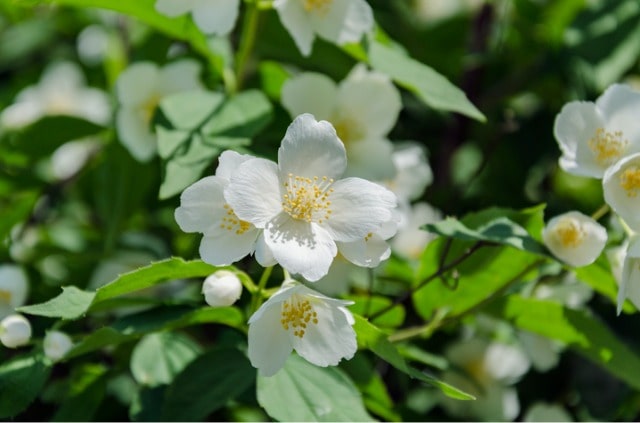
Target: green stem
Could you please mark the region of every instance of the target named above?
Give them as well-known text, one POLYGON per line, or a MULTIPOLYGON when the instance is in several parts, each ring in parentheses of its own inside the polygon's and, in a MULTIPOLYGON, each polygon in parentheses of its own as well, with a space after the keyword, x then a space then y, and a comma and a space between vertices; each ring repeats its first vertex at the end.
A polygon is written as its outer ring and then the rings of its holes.
POLYGON ((261 304, 262 300, 262 294, 273 269, 273 265, 269 267, 265 268, 258 283, 257 291, 256 290, 252 299, 251 310, 251 315, 258 309, 261 304))
POLYGON ((236 57, 236 67, 235 78, 236 84, 235 88, 238 92, 241 90, 244 82, 244 78, 246 70, 246 66, 255 42, 259 18, 260 9, 257 1, 250 1, 247 5, 247 10, 244 18, 239 47, 236 57))
POLYGON ((603 204, 599 209, 594 212, 591 216, 594 220, 598 220, 605 215, 610 211, 610 206, 607 204, 603 204))

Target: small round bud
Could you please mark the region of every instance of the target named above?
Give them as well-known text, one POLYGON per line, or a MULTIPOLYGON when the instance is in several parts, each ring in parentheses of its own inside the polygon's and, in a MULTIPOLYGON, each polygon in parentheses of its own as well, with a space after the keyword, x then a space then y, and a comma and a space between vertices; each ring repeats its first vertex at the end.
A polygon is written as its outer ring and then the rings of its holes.
POLYGON ((205 300, 210 306, 214 307, 229 306, 236 302, 240 298, 242 291, 242 285, 238 277, 232 272, 224 270, 220 270, 207 277, 203 283, 202 292, 205 296, 205 300))
POLYGON ((32 332, 30 323, 23 315, 13 314, 6 317, 0 321, 0 342, 5 346, 9 348, 15 348, 27 344, 31 337, 32 332))
POLYGON ((58 331, 48 331, 43 342, 44 352, 47 358, 53 361, 57 361, 64 357, 69 350, 73 347, 73 343, 70 337, 66 333, 58 331))

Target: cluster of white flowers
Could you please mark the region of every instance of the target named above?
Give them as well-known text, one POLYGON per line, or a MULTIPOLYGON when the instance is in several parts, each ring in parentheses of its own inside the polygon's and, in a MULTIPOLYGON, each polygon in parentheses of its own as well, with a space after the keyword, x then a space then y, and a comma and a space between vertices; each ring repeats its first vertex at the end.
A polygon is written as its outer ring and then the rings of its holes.
MULTIPOLYGON (((622 220, 632 234, 640 230, 640 203, 637 198, 640 188, 640 124, 636 121, 640 111, 640 93, 629 86, 614 83, 594 102, 573 101, 565 105, 555 120, 554 133, 562 153, 559 163, 562 169, 576 175, 601 179, 605 201, 622 220)), ((591 263, 601 254, 607 240, 606 230, 592 219, 577 212, 571 212, 555 218, 550 221, 543 234, 546 245, 559 258, 573 266, 583 266, 591 263)), ((638 268, 639 247, 634 235, 628 245, 619 278, 618 313, 627 297, 638 290, 640 283, 638 268)))

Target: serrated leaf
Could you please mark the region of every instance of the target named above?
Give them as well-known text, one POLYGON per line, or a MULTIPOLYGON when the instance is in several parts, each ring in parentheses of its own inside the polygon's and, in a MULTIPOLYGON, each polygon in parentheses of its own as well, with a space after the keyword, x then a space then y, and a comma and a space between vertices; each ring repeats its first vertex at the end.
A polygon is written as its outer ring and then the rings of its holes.
POLYGON ((132 352, 130 363, 131 372, 135 380, 140 384, 153 387, 162 384, 170 384, 176 375, 182 371, 188 364, 200 354, 201 350, 198 345, 185 336, 178 333, 166 332, 152 333, 143 337, 137 344, 132 352))
POLYGON ((27 408, 31 402, 36 399, 48 378, 50 373, 50 368, 45 362, 42 356, 36 355, 28 355, 26 356, 19 356, 0 365, 0 418, 7 418, 15 416, 27 408))
POLYGON ((164 403, 162 409, 162 421, 203 421, 210 414, 223 406, 230 400, 242 393, 252 385, 255 379, 255 370, 241 351, 233 348, 222 348, 212 350, 202 355, 193 361, 180 372, 166 390, 164 403))
POLYGON ((436 378, 409 366, 392 343, 388 341, 387 336, 372 324, 358 315, 354 315, 356 321, 354 328, 357 334, 358 343, 360 347, 368 349, 400 371, 429 384, 439 389, 446 395, 452 398, 462 400, 475 400, 473 396, 436 378))
POLYGON ((222 105, 225 100, 224 95, 220 93, 204 91, 186 91, 171 95, 162 99, 159 106, 163 115, 174 129, 190 131, 203 125, 222 105))
POLYGON ((258 376, 257 383, 257 398, 259 403, 272 418, 281 421, 373 421, 365 410, 360 392, 350 379, 338 367, 317 367, 295 354, 288 358, 283 368, 274 375, 269 377, 258 376))
POLYGON ((399 85, 411 91, 426 104, 434 109, 457 112, 480 121, 486 121, 485 116, 471 103, 463 92, 440 74, 430 67, 413 59, 401 52, 382 44, 378 41, 372 39, 367 50, 369 63, 372 68, 388 75, 399 85))
POLYGON ((640 389, 640 358, 616 337, 613 331, 602 323, 598 318, 583 310, 577 310, 567 309, 557 302, 525 298, 516 295, 512 295, 492 303, 486 310, 493 315, 511 322, 516 327, 534 332, 540 335, 567 343, 573 349, 600 365, 635 389, 640 389))
POLYGON ((44 303, 20 307, 18 311, 29 314, 50 317, 65 319, 76 319, 84 315, 91 305, 97 293, 84 291, 74 286, 62 287, 63 292, 59 295, 44 303))

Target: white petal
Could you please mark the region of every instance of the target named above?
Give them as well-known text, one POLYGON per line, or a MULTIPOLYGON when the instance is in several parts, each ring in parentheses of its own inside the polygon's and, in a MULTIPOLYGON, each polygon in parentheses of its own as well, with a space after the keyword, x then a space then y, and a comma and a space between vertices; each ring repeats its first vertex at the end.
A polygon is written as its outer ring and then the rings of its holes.
POLYGON ((337 94, 337 87, 334 81, 325 75, 311 72, 306 72, 296 76, 292 77, 283 84, 281 95, 281 102, 292 118, 304 113, 309 113, 315 116, 315 119, 328 120, 332 114, 335 106, 337 94))
POLYGON ((363 73, 358 72, 341 82, 339 89, 337 104, 337 116, 346 116, 357 121, 366 131, 367 137, 385 137, 395 125, 402 106, 400 95, 398 90, 387 76, 376 72, 363 73))
POLYGON ((17 128, 31 124, 47 113, 40 102, 28 100, 30 101, 19 101, 8 106, 2 111, 2 115, 0 116, 0 120, 3 126, 9 128, 17 128))
POLYGON ((226 35, 232 31, 235 25, 239 11, 239 0, 219 0, 215 1, 207 0, 196 0, 192 13, 193 19, 196 25, 205 33, 209 34, 226 35))
POLYGON ((484 363, 487 371, 494 379, 499 380, 507 384, 513 384, 518 380, 529 370, 531 363, 527 356, 522 349, 514 345, 496 342, 492 342, 488 346, 485 352, 484 363))
POLYGON ((121 107, 118 111, 116 117, 116 126, 119 138, 123 145, 135 159, 141 162, 147 162, 153 158, 157 150, 157 141, 149 126, 149 122, 145 111, 140 109, 125 107, 121 107))
POLYGON ((334 128, 329 122, 323 121, 318 122, 311 114, 302 114, 296 118, 287 130, 278 152, 278 163, 280 174, 285 177, 290 173, 296 176, 307 177, 311 178, 315 176, 332 178, 337 179, 344 173, 347 162, 345 148, 337 136, 334 128))
POLYGON ((560 165, 565 171, 577 175, 594 177, 598 178, 602 176, 606 167, 597 163, 595 154, 589 147, 589 142, 595 135, 597 129, 605 126, 604 120, 593 103, 587 102, 572 102, 565 105, 555 119, 554 128, 554 135, 563 154, 560 160, 560 165))
POLYGON ((610 205, 613 210, 633 229, 637 231, 640 230, 640 213, 637 212, 639 191, 634 188, 632 182, 626 189, 625 180, 625 173, 629 172, 631 176, 634 176, 636 171, 640 171, 640 153, 637 153, 620 160, 609 168, 605 173, 603 180, 603 190, 605 202, 610 205))
POLYGON ((234 230, 230 230, 223 229, 219 228, 205 235, 201 242, 199 250, 200 255, 203 261, 216 266, 220 266, 229 265, 238 261, 253 252, 256 240, 259 234, 258 229, 252 228, 238 235, 234 230))
POLYGON ((480 397, 475 401, 469 401, 473 415, 477 416, 480 421, 513 421, 518 415, 520 408, 517 392, 514 388, 505 386, 497 382, 492 382, 483 387, 483 391, 480 397))
POLYGON ((335 182, 332 187, 334 190, 330 196, 332 214, 323 224, 334 240, 346 242, 359 240, 368 234, 377 232, 381 225, 392 219, 392 211, 396 206, 396 197, 392 192, 378 185, 360 178, 347 178, 335 182))
POLYGON ((264 228, 267 222, 274 218, 282 209, 279 184, 277 173, 277 165, 269 160, 254 158, 244 162, 232 176, 224 196, 238 217, 253 224, 259 228, 264 228))
POLYGON ((46 357, 53 361, 57 361, 63 358, 69 350, 73 347, 73 343, 70 337, 66 333, 58 331, 48 331, 43 341, 43 347, 46 357))
POLYGON ((131 65, 120 74, 116 82, 116 87, 118 99, 121 104, 131 106, 141 106, 148 102, 158 95, 160 80, 160 72, 156 64, 151 62, 138 62, 131 65))
POLYGON ((427 160, 427 156, 424 147, 420 144, 413 142, 407 142, 399 144, 395 144, 392 157, 396 170, 396 175, 394 179, 385 181, 385 185, 401 199, 406 201, 415 200, 421 197, 426 187, 432 183, 433 179, 433 174, 430 166, 427 160))
POLYGON ((180 205, 175 212, 175 219, 182 230, 186 232, 195 232, 206 233, 210 232, 221 224, 222 217, 226 215, 227 211, 224 207, 226 203, 223 193, 226 183, 223 179, 216 176, 208 176, 194 183, 183 191, 180 198, 180 205))
POLYGON ((265 240, 263 231, 261 231, 259 236, 256 242, 255 251, 255 257, 258 263, 263 267, 269 267, 273 266, 277 264, 277 262, 271 251, 267 245, 265 240))
POLYGON ((294 219, 287 214, 283 212, 267 224, 264 234, 266 243, 278 263, 292 274, 299 274, 309 281, 315 281, 326 275, 333 259, 337 253, 336 245, 327 232, 316 224, 294 219))
POLYGON ((341 242, 337 243, 339 251, 348 261, 359 266, 372 268, 378 266, 380 262, 389 258, 391 251, 387 242, 375 233, 367 239, 364 238, 360 240, 349 242, 341 242))
POLYGON ((353 0, 349 1, 333 1, 329 7, 326 13, 317 13, 311 15, 311 20, 314 30, 322 37, 340 45, 347 43, 360 41, 363 35, 373 29, 374 22, 373 13, 370 7, 365 0, 353 0))
MULTIPOLYGON (((338 254, 332 263, 326 276, 313 283, 313 288, 318 291, 326 295, 340 295, 348 292, 351 282, 350 276, 355 267, 353 264, 346 260, 339 254, 338 254)), ((337 242, 339 250, 341 245, 337 242)))
POLYGON ((278 291, 269 298, 248 320, 248 325, 263 318, 264 313, 272 308, 276 308, 280 311, 280 304, 299 291, 302 285, 295 281, 292 283, 285 282, 278 291))
POLYGON ((110 120, 112 111, 108 97, 104 91, 98 89, 88 88, 81 92, 78 96, 76 105, 77 109, 77 115, 85 118, 95 123, 103 125, 107 124, 110 120))
POLYGON ((271 306, 266 303, 261 306, 262 311, 259 319, 250 319, 248 335, 248 354, 252 365, 259 369, 261 375, 266 376, 271 376, 277 372, 284 365, 292 350, 292 346, 289 340, 288 332, 283 329, 280 322, 281 316, 281 311, 279 306, 271 306))
POLYGON ((634 236, 630 241, 626 253, 617 298, 617 314, 619 315, 621 311, 625 300, 628 299, 633 303, 635 307, 640 309, 640 237, 634 236))
POLYGON ((574 421, 564 408, 558 405, 539 402, 537 402, 530 406, 525 414, 522 421, 527 422, 570 422, 574 421))
MULTIPOLYGON (((2 304, 6 303, 6 310, 10 313, 16 308, 25 304, 29 289, 29 285, 26 273, 18 266, 10 264, 0 265, 0 295, 0 303, 2 304)), ((0 314, 0 318, 4 317, 9 313, 0 314)))
POLYGON ((592 263, 596 260, 603 250, 607 240, 607 230, 591 218, 579 212, 572 211, 552 218, 544 228, 542 236, 545 244, 556 257, 570 265, 576 267, 585 266, 592 263))
POLYGON ((518 337, 525 351, 528 355, 534 368, 539 372, 545 372, 557 366, 560 359, 558 342, 531 332, 520 331, 518 337))
POLYGON ((79 66, 72 62, 63 61, 61 62, 55 62, 47 67, 39 83, 40 89, 49 93, 69 92, 74 93, 79 87, 83 87, 86 83, 85 78, 79 66))
POLYGON ((216 176, 223 178, 227 180, 230 180, 232 174, 237 170, 240 165, 246 161, 256 157, 246 154, 241 154, 236 152, 232 150, 226 150, 222 152, 218 159, 218 166, 215 173, 216 176))
POLYGON ((13 314, 3 318, 0 322, 0 341, 6 348, 16 348, 24 345, 28 343, 32 334, 32 329, 29 321, 24 316, 17 314, 13 314))
POLYGON ((310 21, 309 17, 305 11, 302 2, 295 0, 275 0, 273 6, 276 10, 282 24, 290 34, 301 53, 305 56, 310 56, 312 46, 315 36, 310 21))
POLYGON ((167 64, 159 71, 159 87, 160 95, 163 96, 183 91, 205 89, 198 78, 202 69, 200 63, 192 59, 181 59, 181 60, 167 64))
POLYGON ((318 324, 308 324, 304 335, 301 339, 291 334, 291 341, 296 352, 308 361, 318 366, 325 367, 331 365, 336 365, 343 359, 351 359, 357 350, 356 334, 345 315, 339 308, 331 306, 323 301, 311 302, 313 310, 317 313, 318 324))
POLYGON ((193 8, 194 0, 156 0, 155 6, 155 10, 159 13, 169 17, 175 17, 179 16, 188 12, 193 8))
POLYGON ((628 153, 636 153, 640 147, 640 128, 637 123, 640 112, 640 93, 627 85, 613 84, 597 99, 596 104, 606 122, 606 129, 611 132, 620 131, 623 133, 623 137, 633 145, 628 153))
POLYGON ((355 176, 370 180, 380 181, 392 179, 396 174, 396 169, 393 160, 393 145, 388 139, 378 138, 369 138, 358 141, 347 143, 348 165, 345 176, 355 176))

